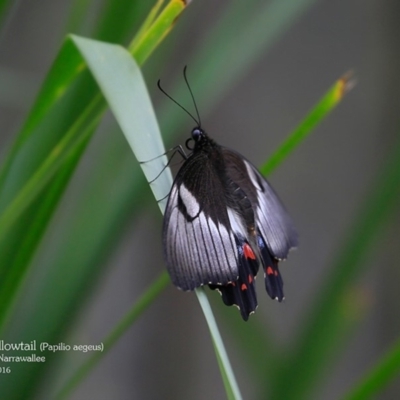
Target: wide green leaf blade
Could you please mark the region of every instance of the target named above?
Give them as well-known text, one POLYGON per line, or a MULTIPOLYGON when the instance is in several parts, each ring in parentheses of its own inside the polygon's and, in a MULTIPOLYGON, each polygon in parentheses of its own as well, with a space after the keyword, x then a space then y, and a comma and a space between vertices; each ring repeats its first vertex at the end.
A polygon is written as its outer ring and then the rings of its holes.
MULTIPOLYGON (((71 36, 74 42, 84 56, 89 67, 96 79, 107 101, 138 160, 142 162, 142 168, 148 181, 152 181, 165 167, 167 161, 159 130, 158 125, 150 99, 139 68, 127 51, 122 47, 79 37, 71 36)), ((172 183, 172 178, 169 168, 164 171, 167 176, 163 179, 156 179, 151 186, 156 199, 164 199, 172 183)), ((159 202, 159 204, 163 211, 166 199, 159 202)))

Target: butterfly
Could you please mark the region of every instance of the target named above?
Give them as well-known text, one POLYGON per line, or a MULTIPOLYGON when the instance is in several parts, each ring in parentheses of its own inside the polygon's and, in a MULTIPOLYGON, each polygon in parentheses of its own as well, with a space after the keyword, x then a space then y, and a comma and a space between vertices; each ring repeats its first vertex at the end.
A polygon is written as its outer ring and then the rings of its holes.
POLYGON ((278 266, 278 262, 286 258, 290 249, 298 245, 298 236, 291 219, 272 187, 251 162, 237 152, 216 143, 203 129, 195 101, 187 79, 185 66, 184 77, 191 94, 197 114, 197 119, 166 93, 158 83, 160 90, 191 116, 196 123, 185 145, 191 152, 177 173, 167 202, 163 225, 163 246, 165 262, 173 284, 183 291, 190 291, 204 285, 220 292, 223 301, 227 306, 236 305, 239 309, 243 320, 247 321, 249 317, 257 308, 255 278, 261 266, 264 272, 266 290, 270 297, 280 302, 284 299, 283 282, 278 266), (193 141, 194 145, 189 147, 189 141, 193 141))

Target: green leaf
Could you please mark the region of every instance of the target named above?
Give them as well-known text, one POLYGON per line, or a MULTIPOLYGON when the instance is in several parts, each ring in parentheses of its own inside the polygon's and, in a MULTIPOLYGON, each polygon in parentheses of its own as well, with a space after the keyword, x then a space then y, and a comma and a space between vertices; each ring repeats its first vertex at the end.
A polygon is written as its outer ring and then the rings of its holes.
MULTIPOLYGON (((25 175, 21 178, 17 175, 13 174, 10 169, 18 153, 36 128, 56 102, 60 100, 68 89, 71 83, 86 67, 72 42, 67 38, 56 58, 49 72, 25 123, 8 154, 0 172, 0 209, 4 209, 5 205, 10 201, 10 197, 15 194, 15 190, 8 194, 7 181, 12 181, 15 185, 15 179, 21 185, 20 180, 26 180, 25 175)), ((54 138, 41 138, 37 144, 40 148, 54 144, 54 138)), ((32 157, 35 155, 28 152, 27 155, 32 157)))
POLYGON ((265 175, 269 175, 293 150, 299 146, 299 145, 313 130, 338 104, 342 100, 344 95, 353 87, 354 81, 350 80, 352 74, 346 74, 335 83, 327 92, 323 97, 312 109, 309 113, 277 150, 260 169, 261 173, 265 175))
POLYGON ((147 14, 153 14, 150 10, 152 4, 155 0, 149 2, 145 1, 120 0, 116 1, 112 0, 104 0, 102 6, 103 8, 101 16, 96 22, 97 23, 92 37, 98 40, 126 45, 131 38, 132 32, 137 30, 141 23, 146 17, 147 14))
POLYGON ((365 400, 373 398, 394 379, 398 378, 400 369, 400 339, 391 348, 371 369, 350 392, 343 397, 344 400, 365 400))
MULTIPOLYGON (((46 80, 30 115, 13 148, 3 169, 2 204, 7 210, 2 216, 3 228, 8 230, 8 234, 2 232, 4 240, 0 253, 0 275, 11 285, 2 285, 3 295, 6 300, 1 311, 9 312, 15 301, 15 296, 29 270, 31 260, 61 196, 105 108, 105 103, 98 94, 98 90, 86 90, 87 84, 92 85, 92 80, 81 80, 75 101, 67 103, 74 98, 74 93, 65 101, 71 92, 70 86, 81 70, 75 71, 73 66, 85 66, 81 59, 75 62, 74 47, 67 39, 46 80), (72 68, 68 68, 68 61, 71 54, 72 68), (44 131, 48 137, 48 141, 42 138, 44 131), (63 65, 68 69, 63 72, 63 65)), ((76 215, 80 241, 70 245, 69 237, 65 242, 67 253, 60 254, 61 262, 52 265, 44 279, 40 279, 35 288, 36 297, 29 297, 25 286, 23 303, 26 299, 35 319, 20 310, 18 321, 23 329, 14 331, 15 312, 10 319, 5 333, 13 338, 22 337, 28 340, 33 337, 54 343, 66 329, 77 309, 77 305, 87 293, 86 287, 93 284, 100 271, 98 264, 115 240, 109 237, 110 230, 119 231, 119 225, 114 221, 123 221, 117 215, 135 207, 137 196, 128 204, 127 198, 131 198, 131 189, 121 184, 122 196, 117 190, 113 192, 119 199, 112 199, 106 205, 115 205, 109 215, 94 207, 92 198, 87 212, 76 215), (99 226, 98 234, 93 238, 93 226, 99 226), (40 317, 46 308, 46 317, 39 323, 40 317), (68 269, 68 278, 63 276, 68 269), (89 218, 92 222, 85 223, 89 218)), ((0 385, 0 398, 25 398, 40 381, 39 377, 45 369, 51 366, 53 357, 49 357, 45 365, 21 365, 21 375, 17 374, 0 385), (14 379, 23 379, 23 385, 16 384, 14 379)), ((137 188, 143 186, 142 179, 136 175, 137 188)), ((166 34, 159 29, 155 33, 161 35, 161 40, 166 34)), ((113 179, 113 189, 117 187, 118 177, 113 179)), ((184 8, 183 4, 180 10, 172 7, 172 12, 181 12, 184 8)), ((126 164, 121 167, 127 177, 126 164)), ((114 165, 117 171, 120 163, 114 161, 114 165)), ((135 179, 135 173, 131 170, 131 177, 135 179)), ((36 276, 31 276, 30 284, 36 276)), ((141 45, 148 46, 145 40, 141 45)), ((153 41, 150 48, 155 49, 153 41)), ((147 57, 152 51, 147 51, 147 57)))
MULTIPOLYGON (((67 132, 63 131, 64 125, 58 123, 58 127, 47 129, 38 126, 64 95, 69 84, 86 67, 74 45, 68 37, 55 61, 27 120, 7 158, 0 178, 2 193, 0 200, 0 208, 4 209, 0 217, 0 247, 1 253, 0 274, 9 284, 0 289, 0 299, 5 300, 0 303, 0 322, 4 317, 4 313, 9 306, 27 271, 28 263, 34 252, 44 230, 46 217, 48 221, 85 147, 82 143, 87 143, 98 124, 106 106, 100 94, 89 90, 86 95, 80 95, 74 105, 76 111, 79 106, 79 101, 90 99, 89 105, 80 107, 78 113, 72 113, 76 120, 68 128, 67 132), (58 180, 58 194, 52 189, 46 194, 46 187, 52 187, 51 181, 59 171, 65 178, 62 186, 58 180), (16 255, 6 249, 12 249, 10 243, 25 243, 23 251, 16 255), (27 213, 28 209, 36 199, 44 213, 27 213), (40 225, 41 229, 37 230, 36 240, 32 240, 32 236, 26 227, 40 225), (22 216, 25 222, 12 228, 22 216), (67 159, 75 158, 75 164, 68 163, 67 159)), ((151 36, 149 40, 144 40, 133 50, 139 52, 145 49, 145 57, 142 53, 143 62, 171 29, 166 23, 177 17, 184 7, 182 2, 178 8, 176 1, 171 1, 150 27, 151 36)), ((52 121, 63 121, 63 116, 56 114, 52 121)), ((70 108, 64 108, 68 114, 70 108)))
POLYGON ((164 273, 155 281, 136 302, 132 308, 116 326, 108 336, 103 340, 104 350, 101 352, 95 352, 87 358, 85 362, 79 367, 54 398, 60 400, 67 398, 75 387, 88 375, 91 370, 97 366, 102 358, 113 348, 113 346, 152 303, 170 282, 169 276, 165 270, 164 273))
MULTIPOLYGON (((279 41, 287 30, 295 24, 297 20, 317 2, 316 0, 273 0, 259 4, 257 7, 251 7, 248 2, 239 1, 231 2, 225 13, 218 20, 214 27, 210 28, 200 46, 194 50, 190 64, 192 73, 190 81, 192 89, 196 96, 197 103, 201 105, 201 114, 203 118, 223 97, 229 89, 247 73, 254 64, 268 53, 279 41)), ((177 123, 182 117, 181 111, 172 102, 166 102, 160 113, 159 121, 165 137, 169 138, 176 129, 177 123)), ((174 98, 181 99, 187 95, 187 89, 179 74, 175 92, 171 92, 174 98)))
MULTIPOLYGON (((168 162, 166 156, 161 156, 165 151, 154 112, 140 69, 126 50, 122 47, 78 37, 72 35, 72 39, 84 57, 86 62, 96 79, 107 101, 138 160, 144 162, 141 167, 150 183, 168 162)), ((156 199, 162 199, 169 190, 172 183, 172 177, 170 171, 166 169, 166 179, 157 179, 151 185, 156 199)), ((159 203, 162 210, 165 205, 165 200, 159 203)))
POLYGON ((170 0, 169 4, 165 7, 149 29, 146 30, 144 34, 139 36, 137 40, 132 41, 129 47, 129 51, 134 54, 137 63, 141 65, 154 50, 170 31, 176 22, 178 17, 186 6, 186 2, 183 0, 170 0))
POLYGON ((0 3, 0 23, 5 23, 3 22, 6 17, 6 14, 11 6, 12 6, 12 1, 10 0, 1 0, 0 3))
POLYGON ((370 195, 366 197, 366 201, 360 208, 359 213, 347 235, 343 239, 343 246, 335 254, 335 263, 330 269, 329 275, 314 302, 314 306, 310 311, 297 342, 295 350, 287 364, 286 368, 281 371, 280 378, 275 389, 275 398, 296 399, 304 399, 309 398, 311 390, 321 375, 328 360, 335 355, 336 344, 342 339, 344 331, 343 324, 348 319, 348 309, 352 302, 346 301, 348 294, 354 291, 353 283, 360 274, 365 271, 364 262, 375 241, 386 225, 400 201, 400 139, 392 152, 378 177, 372 186, 370 195), (290 376, 291 382, 290 387, 286 383, 290 376))
POLYGON ((217 326, 216 322, 206 295, 203 288, 200 288, 195 291, 200 304, 206 319, 211 335, 218 362, 222 376, 227 396, 229 400, 240 400, 242 397, 238 386, 222 339, 217 326))

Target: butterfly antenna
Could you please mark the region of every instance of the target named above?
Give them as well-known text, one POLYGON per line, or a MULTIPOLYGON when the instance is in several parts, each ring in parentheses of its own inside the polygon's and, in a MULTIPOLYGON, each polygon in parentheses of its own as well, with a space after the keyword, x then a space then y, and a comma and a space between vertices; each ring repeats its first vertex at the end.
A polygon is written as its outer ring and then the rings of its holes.
MULTIPOLYGON (((196 123, 200 128, 200 121, 197 121, 193 115, 186 109, 173 98, 162 88, 160 82, 160 78, 157 83, 158 87, 160 91, 177 105, 189 115, 196 123)), ((196 109, 197 111, 197 108, 196 109)))
POLYGON ((186 73, 187 67, 188 66, 185 66, 183 72, 184 78, 191 95, 195 108, 197 114, 198 120, 198 125, 200 129, 201 127, 201 121, 197 105, 192 91, 188 81, 186 73))

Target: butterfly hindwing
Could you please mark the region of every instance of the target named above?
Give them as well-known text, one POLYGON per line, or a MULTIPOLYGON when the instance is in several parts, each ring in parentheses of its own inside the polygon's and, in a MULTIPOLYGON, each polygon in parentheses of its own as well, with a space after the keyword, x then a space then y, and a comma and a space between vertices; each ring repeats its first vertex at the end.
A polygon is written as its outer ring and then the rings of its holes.
POLYGON ((233 180, 246 195, 250 201, 252 209, 254 213, 254 222, 256 234, 256 245, 252 244, 254 249, 256 247, 257 258, 264 269, 265 285, 266 290, 270 297, 279 301, 284 300, 283 285, 283 281, 278 268, 278 261, 286 258, 290 249, 296 246, 298 241, 297 233, 289 216, 281 202, 267 181, 261 175, 253 165, 241 155, 224 147, 222 150, 229 178, 233 180))
POLYGON ((262 259, 262 263, 264 271, 264 275, 265 287, 267 292, 272 299, 276 299, 280 302, 284 299, 283 286, 283 281, 279 271, 278 264, 278 260, 271 256, 270 252, 262 236, 258 233, 258 245, 261 253, 262 259))
POLYGON ((239 256, 239 277, 236 281, 223 286, 221 285, 210 285, 210 289, 217 290, 221 293, 224 304, 229 306, 234 305, 238 307, 244 320, 247 321, 250 314, 251 314, 257 309, 257 300, 255 284, 255 278, 258 271, 259 262, 249 243, 242 238, 236 237, 237 248, 239 256))
POLYGON ((290 217, 276 193, 267 181, 249 161, 239 154, 224 147, 223 152, 229 174, 232 178, 245 192, 251 201, 255 216, 256 224, 260 233, 264 239, 269 250, 272 256, 279 260, 286 259, 290 249, 298 246, 298 236, 290 217))

